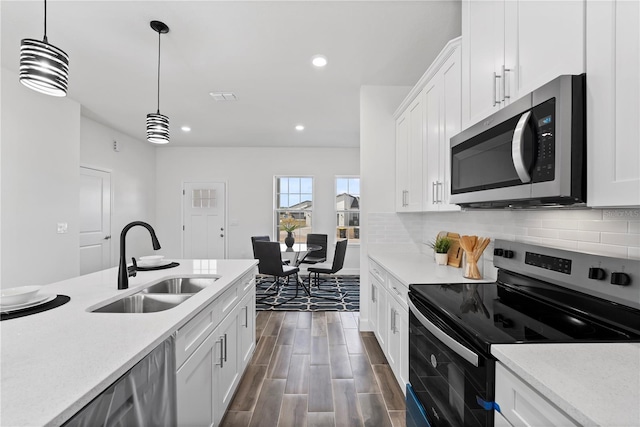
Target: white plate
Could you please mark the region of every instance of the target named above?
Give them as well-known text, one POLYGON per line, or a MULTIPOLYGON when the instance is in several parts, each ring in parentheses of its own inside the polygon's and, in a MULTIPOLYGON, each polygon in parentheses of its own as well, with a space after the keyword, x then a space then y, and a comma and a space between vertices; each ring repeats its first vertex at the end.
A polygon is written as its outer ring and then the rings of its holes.
POLYGON ((139 267, 146 268, 160 267, 165 266, 173 262, 174 261, 168 260, 162 260, 159 262, 152 262, 152 263, 141 261, 137 262, 137 266, 139 267))
POLYGON ((36 286, 25 286, 13 288, 5 289, 0 290, 0 306, 5 305, 16 305, 31 302, 38 298, 37 294, 42 288, 42 286, 36 286))
POLYGON ((44 304, 51 301, 56 298, 57 294, 42 294, 38 295, 36 299, 32 301, 20 304, 8 305, 4 305, 0 306, 0 312, 6 313, 33 307, 44 304))

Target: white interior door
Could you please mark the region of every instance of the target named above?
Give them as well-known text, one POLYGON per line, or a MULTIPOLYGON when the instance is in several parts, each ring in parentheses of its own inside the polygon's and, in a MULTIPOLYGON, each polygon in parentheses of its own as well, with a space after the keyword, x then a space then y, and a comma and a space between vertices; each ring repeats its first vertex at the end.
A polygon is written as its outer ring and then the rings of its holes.
POLYGON ((226 203, 225 184, 220 182, 212 182, 210 183, 185 183, 183 191, 183 256, 187 259, 225 259, 226 237, 225 219, 226 211, 226 203))
POLYGON ((80 255, 80 274, 83 275, 111 267, 111 176, 109 172, 82 167, 80 167, 80 223, 79 227, 80 255))

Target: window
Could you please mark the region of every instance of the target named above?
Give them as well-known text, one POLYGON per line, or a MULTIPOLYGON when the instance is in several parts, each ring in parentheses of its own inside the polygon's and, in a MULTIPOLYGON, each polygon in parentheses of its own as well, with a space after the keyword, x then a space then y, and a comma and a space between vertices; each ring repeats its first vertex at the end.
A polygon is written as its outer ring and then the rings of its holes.
POLYGON ((275 188, 275 225, 276 235, 279 242, 283 242, 288 233, 281 228, 282 220, 286 218, 290 218, 290 222, 295 224, 297 227, 293 233, 295 238, 296 242, 306 242, 306 234, 311 233, 312 225, 313 191, 313 177, 276 177, 275 188))
POLYGON ((336 238, 341 239, 348 238, 351 243, 360 243, 360 214, 359 210, 360 198, 360 177, 336 177, 336 209, 337 215, 336 238))

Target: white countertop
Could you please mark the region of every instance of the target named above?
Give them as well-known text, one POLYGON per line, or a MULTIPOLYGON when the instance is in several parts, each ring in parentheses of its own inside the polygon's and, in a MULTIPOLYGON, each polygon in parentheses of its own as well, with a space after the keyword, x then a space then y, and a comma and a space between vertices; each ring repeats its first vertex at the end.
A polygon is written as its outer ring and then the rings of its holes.
POLYGON ((368 256, 391 274, 402 283, 407 286, 410 284, 435 284, 458 283, 483 283, 495 281, 491 278, 475 279, 468 279, 463 277, 464 272, 464 268, 457 268, 449 266, 436 265, 433 254, 386 252, 369 250, 368 256))
POLYGON ((41 292, 69 295, 72 299, 67 304, 41 313, 0 322, 1 388, 0 426, 26 426, 60 425, 83 407, 212 301, 234 281, 252 270, 258 261, 252 260, 177 260, 181 266, 164 270, 138 272, 137 277, 129 277, 129 290, 117 290, 117 267, 45 286, 41 292), (164 278, 178 276, 219 276, 214 285, 201 291, 178 306, 162 312, 138 314, 92 313, 88 310, 133 293, 148 284, 164 278))
POLYGON ((491 346, 491 353, 513 372, 580 424, 585 426, 634 427, 640 426, 640 343, 616 343, 592 344, 582 343, 580 344, 529 344, 497 345, 491 346))

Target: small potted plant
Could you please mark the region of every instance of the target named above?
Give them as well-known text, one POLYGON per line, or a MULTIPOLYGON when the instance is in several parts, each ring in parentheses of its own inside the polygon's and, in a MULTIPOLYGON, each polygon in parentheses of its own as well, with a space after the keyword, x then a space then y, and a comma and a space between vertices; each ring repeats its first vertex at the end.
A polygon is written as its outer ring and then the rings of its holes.
POLYGON ((448 259, 448 251, 451 246, 451 240, 447 237, 442 237, 438 236, 435 241, 429 245, 434 249, 436 263, 439 265, 447 265, 448 259))
POLYGON ((288 248, 291 248, 295 242, 292 232, 298 228, 299 228, 298 222, 291 216, 282 219, 280 225, 281 229, 287 232, 287 235, 284 240, 285 243, 288 248))

